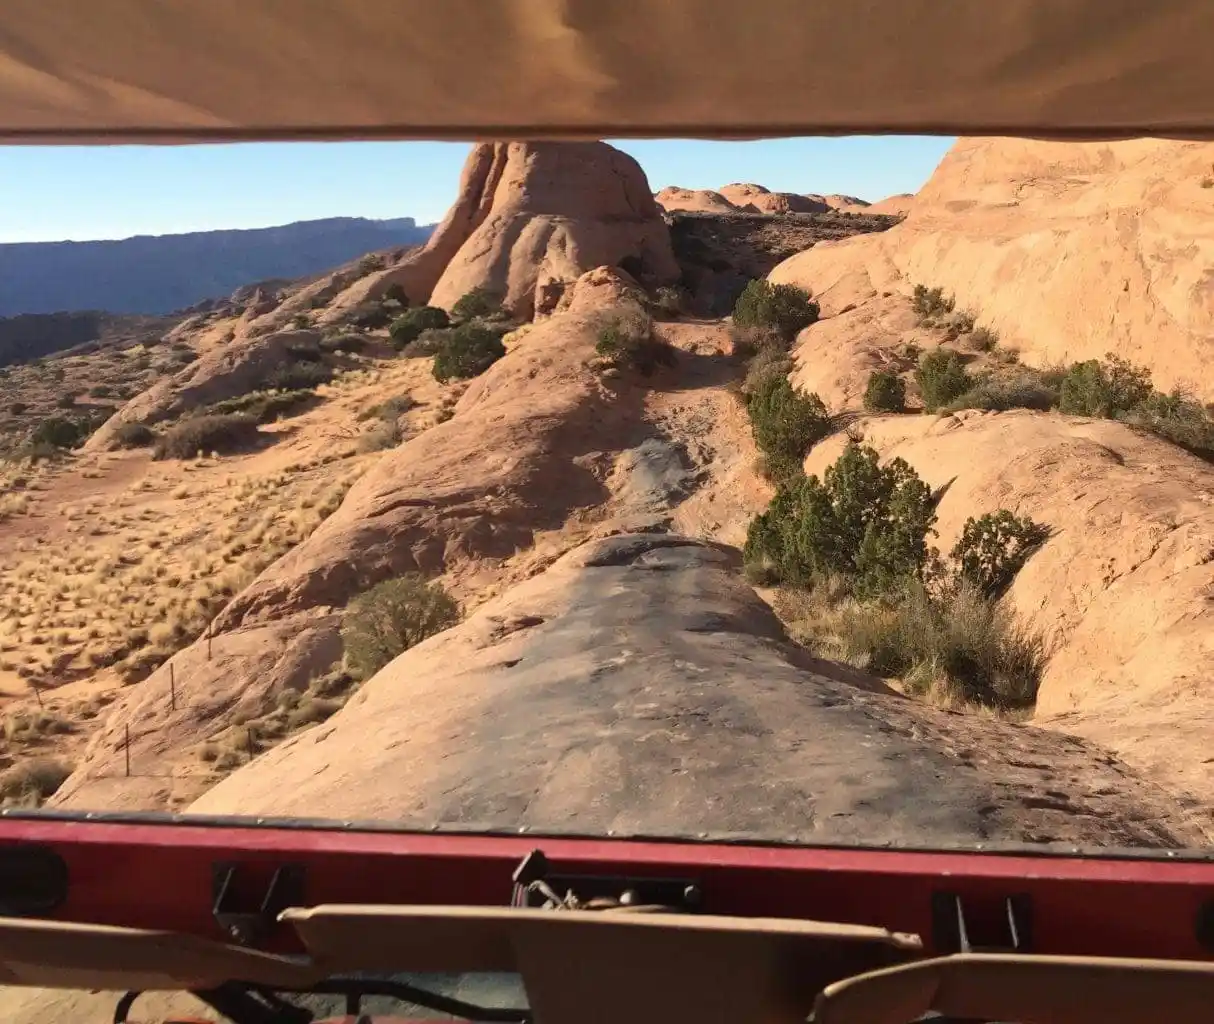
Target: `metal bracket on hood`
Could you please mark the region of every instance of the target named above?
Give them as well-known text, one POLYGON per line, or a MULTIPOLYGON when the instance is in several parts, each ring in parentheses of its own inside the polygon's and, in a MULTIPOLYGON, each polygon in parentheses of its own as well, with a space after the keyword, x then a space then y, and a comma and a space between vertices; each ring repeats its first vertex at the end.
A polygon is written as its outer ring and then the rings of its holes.
POLYGON ((1030 897, 1022 894, 1005 897, 1002 901, 1001 916, 1004 927, 1002 934, 986 936, 990 941, 978 942, 972 914, 968 919, 961 897, 955 893, 937 892, 932 897, 933 935, 935 948, 940 954, 963 953, 1023 953, 1031 951, 1032 925, 1032 905, 1030 897))
POLYGON ((282 910, 303 904, 305 871, 302 865, 289 864, 277 867, 258 904, 252 907, 242 904, 236 893, 239 863, 219 862, 212 865, 212 910, 214 919, 232 939, 243 945, 250 945, 264 939, 273 928, 282 910))
POLYGON ((512 907, 548 907, 558 909, 595 909, 626 908, 630 906, 661 907, 674 912, 693 913, 702 910, 703 893, 700 885, 696 880, 681 878, 649 878, 607 875, 567 874, 553 871, 542 849, 530 852, 520 863, 512 875, 512 907), (554 896, 559 902, 554 908, 554 896))

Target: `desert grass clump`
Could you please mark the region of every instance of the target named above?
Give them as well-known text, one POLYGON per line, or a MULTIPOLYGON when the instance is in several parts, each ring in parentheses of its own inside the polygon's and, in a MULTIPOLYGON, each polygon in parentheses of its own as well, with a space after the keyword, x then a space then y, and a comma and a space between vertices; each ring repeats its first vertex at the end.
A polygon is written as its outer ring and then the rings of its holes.
POLYGON ((257 440, 260 434, 256 420, 244 414, 229 414, 209 415, 205 414, 187 418, 164 432, 157 440, 153 449, 153 457, 160 460, 193 458, 199 451, 214 451, 227 454, 247 449, 257 440))
POLYGON ((378 583, 351 601, 345 612, 341 628, 346 668, 358 679, 368 679, 400 654, 431 636, 456 624, 461 616, 459 605, 437 582, 429 582, 423 575, 416 573, 378 583))
POLYGON ((71 774, 72 768, 63 761, 52 758, 34 758, 18 763, 0 775, 0 807, 36 808, 42 806, 46 800, 55 794, 71 774))
POLYGON ((115 429, 114 436, 114 442, 118 447, 130 449, 148 447, 155 443, 157 436, 152 428, 141 422, 124 422, 115 429))

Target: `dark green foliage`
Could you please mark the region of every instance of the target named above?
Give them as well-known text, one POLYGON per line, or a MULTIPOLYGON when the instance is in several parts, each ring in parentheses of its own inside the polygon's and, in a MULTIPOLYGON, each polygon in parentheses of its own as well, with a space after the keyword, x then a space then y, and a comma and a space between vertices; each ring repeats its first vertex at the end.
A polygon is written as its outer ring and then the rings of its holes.
POLYGON ((1060 389, 1060 412, 1074 415, 1111 418, 1129 412, 1148 400, 1154 393, 1148 368, 1134 366, 1127 361, 1110 354, 1105 363, 1094 360, 1073 364, 1062 381, 1060 389))
POLYGON ((395 348, 401 349, 418 339, 425 330, 446 328, 449 324, 449 317, 445 310, 438 307, 424 306, 408 310, 394 320, 389 329, 389 335, 395 348))
POLYGON ((971 387, 962 395, 940 407, 939 412, 951 413, 964 409, 977 409, 997 411, 1019 408, 1047 411, 1057 406, 1059 398, 1057 385, 1051 374, 1027 370, 1023 370, 1011 376, 998 376, 982 375, 971 380, 971 387))
POLYGON ((135 448, 148 447, 154 444, 156 437, 155 432, 145 424, 137 422, 121 423, 115 430, 114 441, 120 448, 135 448))
POLYGON ((660 366, 672 366, 677 361, 674 352, 668 345, 654 338, 651 323, 646 316, 632 316, 614 319, 600 329, 595 352, 617 367, 630 367, 648 377, 660 366))
POLYGON ((311 390, 332 380, 334 370, 323 363, 310 360, 281 365, 270 372, 264 380, 263 385, 266 389, 286 391, 311 390))
POLYGON ((319 347, 322 352, 333 352, 356 353, 366 350, 369 344, 369 339, 357 333, 345 333, 323 338, 319 343, 319 347))
POLYGON ((56 402, 56 406, 61 409, 73 409, 76 405, 76 396, 73 394, 64 394, 59 397, 56 402))
POLYGON ((300 412, 317 399, 316 392, 306 387, 284 391, 258 391, 218 402, 210 406, 206 411, 211 414, 225 415, 230 414, 246 414, 260 424, 270 423, 281 417, 300 412))
POLYGON ((786 340, 791 341, 801 330, 817 321, 819 314, 819 307, 804 290, 791 285, 773 284, 764 279, 756 279, 749 283, 736 301, 733 312, 733 321, 736 326, 744 328, 755 328, 766 327, 775 328, 786 340))
POLYGON ((33 446, 47 445, 60 449, 68 449, 74 447, 85 439, 91 432, 87 423, 77 420, 59 416, 52 416, 44 419, 36 426, 31 435, 30 442, 33 446))
POLYGON ((484 288, 474 288, 454 303, 451 310, 451 317, 458 321, 465 321, 478 318, 487 318, 501 315, 502 311, 500 298, 484 288))
POLYGON ((412 358, 433 356, 445 345, 455 328, 430 328, 423 331, 418 338, 406 345, 402 351, 405 356, 412 358))
POLYGON ((391 283, 384 289, 382 297, 384 302, 395 302, 402 306, 409 306, 409 300, 402 286, 398 283, 391 283))
POLYGON ((113 388, 108 385, 102 384, 98 384, 89 388, 89 396, 96 398, 108 398, 113 397, 114 393, 113 388))
POLYGON ((747 403, 754 438, 765 459, 767 474, 772 480, 777 481, 800 474, 803 460, 811 447, 830 432, 831 420, 825 406, 816 394, 804 395, 795 390, 784 375, 772 369, 757 381, 747 403))
POLYGON ((17 416, 21 415, 27 411, 28 407, 27 403, 19 401, 14 401, 9 404, 9 411, 10 415, 17 416))
POLYGON ((902 378, 892 370, 878 370, 870 374, 867 384, 863 401, 867 410, 877 412, 901 412, 905 411, 906 385, 902 378))
POLYGON ((479 324, 472 322, 463 324, 445 333, 434 356, 433 376, 439 381, 444 383, 452 379, 477 377, 506 353, 505 347, 498 332, 479 324))
POLYGON ((916 379, 919 386, 925 410, 933 412, 959 397, 971 388, 972 382, 960 357, 954 352, 938 349, 923 356, 916 372, 916 379))
POLYGON ((1214 462, 1214 421, 1200 403, 1176 390, 1168 394, 1155 393, 1135 409, 1119 417, 1128 425, 1146 430, 1208 461, 1214 462))
POLYGON ((260 435, 256 419, 244 414, 202 414, 185 419, 166 431, 156 440, 153 452, 154 459, 185 459, 195 457, 199 452, 227 454, 248 448, 260 435))
POLYGON ((1003 593, 1030 556, 1048 537, 1048 529, 1026 517, 1018 517, 1006 509, 993 513, 988 513, 977 519, 969 518, 964 525, 961 536, 951 553, 959 575, 984 597, 996 597, 1003 593))
POLYGON ((311 319, 307 314, 301 313, 297 313, 292 318, 292 325, 297 329, 308 329, 311 325, 311 319))
POLYGON ((747 563, 769 566, 782 581, 802 584, 835 575, 846 579, 860 596, 871 597, 887 594, 912 581, 922 579, 932 553, 926 541, 937 520, 930 490, 905 461, 897 458, 882 467, 876 450, 851 443, 821 481, 815 476, 788 479, 777 492, 768 509, 752 522, 744 551, 747 563))
POLYGON ((410 574, 400 578, 382 581, 351 601, 344 615, 341 630, 347 668, 352 675, 361 680, 369 678, 400 654, 426 639, 458 623, 460 619, 460 609, 456 601, 437 583, 429 583, 421 574, 410 574))
POLYGON ((346 315, 346 323, 352 326, 368 330, 373 330, 387 326, 393 318, 394 310, 378 302, 368 302, 355 307, 346 315))
POLYGON ((928 288, 921 284, 914 287, 912 302, 912 308, 919 317, 921 323, 927 324, 953 313, 955 306, 955 298, 945 296, 941 287, 928 288))

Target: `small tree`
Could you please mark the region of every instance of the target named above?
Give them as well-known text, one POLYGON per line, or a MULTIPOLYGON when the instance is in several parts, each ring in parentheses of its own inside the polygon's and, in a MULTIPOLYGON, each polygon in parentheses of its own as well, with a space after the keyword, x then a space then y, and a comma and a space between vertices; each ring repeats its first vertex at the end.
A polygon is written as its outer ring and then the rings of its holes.
POLYGON ((971 584, 985 597, 996 597, 1005 590, 1030 556, 1048 536, 1048 530, 1027 517, 1018 517, 1004 508, 996 513, 988 513, 977 519, 969 518, 964 525, 962 534, 950 555, 956 563, 958 576, 971 584))
POLYGON ((471 290, 455 302, 451 310, 452 317, 457 320, 463 321, 479 318, 484 318, 501 315, 501 299, 486 289, 477 287, 471 290))
POLYGON ((851 442, 833 466, 827 469, 822 480, 815 476, 787 481, 766 510, 751 523, 744 552, 747 563, 770 566, 785 582, 804 583, 836 575, 848 581, 859 596, 874 597, 891 594, 907 583, 922 578, 935 555, 926 540, 933 533, 936 516, 930 489, 903 459, 894 459, 882 466, 877 451, 851 442))
POLYGON ((791 285, 774 284, 764 279, 756 279, 749 283, 736 301, 733 312, 733 321, 736 326, 744 328, 772 327, 777 329, 787 341, 791 341, 801 330, 817 321, 820 312, 818 304, 813 302, 807 291, 791 285))
POLYGON ((388 332, 394 346, 399 350, 417 339, 425 330, 446 328, 450 322, 447 312, 439 307, 424 306, 408 310, 392 322, 388 332))
POLYGON ((61 449, 72 448, 88 436, 88 429, 86 424, 62 416, 51 416, 41 421, 31 434, 30 441, 33 446, 50 446, 61 449))
POLYGON ((1104 364, 1094 359, 1072 365, 1061 382, 1059 408, 1064 414, 1111 418, 1131 411, 1147 401, 1154 392, 1148 368, 1134 366, 1127 361, 1110 354, 1104 364))
POLYGON ((957 398, 970 389, 972 382, 960 357, 954 352, 938 349, 923 356, 916 372, 916 379, 919 386, 926 411, 933 412, 957 398))
POLYGON ((804 395, 794 389, 785 376, 774 371, 756 381, 754 392, 749 396, 747 406, 756 443, 765 456, 769 476, 775 481, 800 474, 803 460, 809 449, 829 432, 830 418, 825 406, 816 394, 804 395))
POLYGON ((456 601, 437 583, 429 583, 421 574, 410 574, 378 583, 351 601, 344 614, 341 629, 347 667, 357 679, 368 679, 400 654, 426 639, 458 623, 461 612, 456 601))
POLYGON ((136 422, 126 422, 115 427, 114 440, 119 447, 126 448, 132 448, 149 447, 155 443, 156 435, 154 431, 144 423, 136 422))
POLYGON ((870 411, 879 412, 903 412, 905 408, 906 389, 905 382, 895 372, 888 370, 878 370, 869 375, 864 398, 864 407, 870 411))
POLYGON ((500 337, 495 331, 477 323, 465 323, 445 334, 434 357, 433 375, 439 381, 444 383, 455 378, 471 378, 479 375, 505 354, 505 347, 500 337))

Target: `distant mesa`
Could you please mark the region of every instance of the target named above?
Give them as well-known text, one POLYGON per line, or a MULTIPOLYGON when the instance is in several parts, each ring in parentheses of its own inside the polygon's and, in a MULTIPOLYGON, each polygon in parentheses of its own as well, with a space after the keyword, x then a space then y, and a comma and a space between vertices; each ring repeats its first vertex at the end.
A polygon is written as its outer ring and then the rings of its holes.
POLYGON ((424 244, 433 226, 419 226, 412 217, 384 220, 338 217, 260 229, 211 231, 138 237, 109 241, 73 241, 0 244, 0 316, 92 310, 134 314, 164 314, 187 309, 230 294, 254 281, 298 278, 320 273, 371 251, 424 244))

